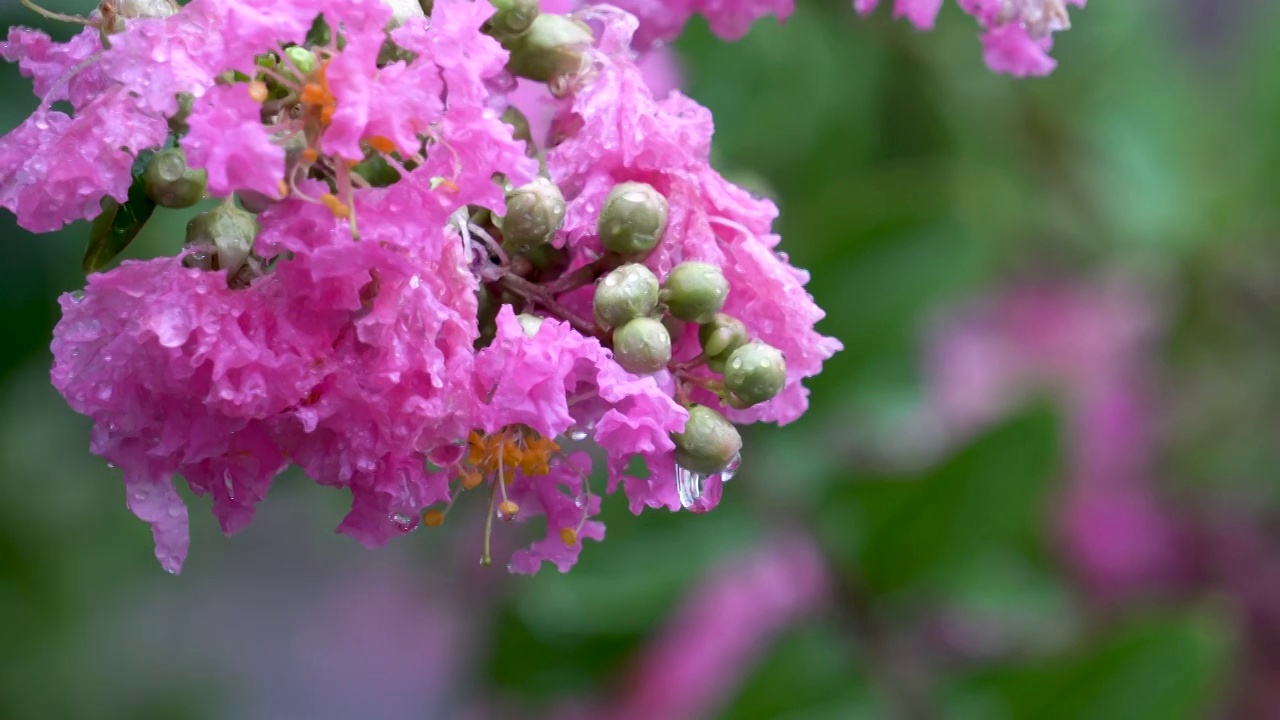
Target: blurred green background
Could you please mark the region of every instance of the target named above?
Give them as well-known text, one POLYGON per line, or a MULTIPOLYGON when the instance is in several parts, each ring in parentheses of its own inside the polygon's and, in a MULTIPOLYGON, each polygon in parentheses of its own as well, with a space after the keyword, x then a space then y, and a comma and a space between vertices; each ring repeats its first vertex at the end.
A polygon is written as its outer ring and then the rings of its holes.
MULTIPOLYGON (((750 428, 743 467, 714 514, 629 514, 621 497, 606 502, 607 542, 588 546, 574 571, 516 578, 475 566, 479 530, 462 519, 371 552, 333 533, 346 499, 289 475, 278 482, 251 527, 222 539, 203 499, 192 502, 193 548, 182 576, 165 575, 153 559, 149 528, 126 511, 119 473, 88 453, 89 426, 49 386, 49 344, 60 293, 78 288, 87 222, 36 238, 0 213, 7 268, 0 295, 0 718, 342 718, 619 717, 647 681, 676 708, 627 717, 821 720, 855 718, 1280 718, 1280 587, 1276 434, 1280 429, 1280 257, 1274 169, 1280 157, 1280 5, 1259 0, 1094 0, 1057 39, 1058 71, 1046 79, 1015 80, 986 71, 972 21, 948 3, 935 33, 921 34, 883 12, 859 20, 844 0, 804 0, 788 23, 760 22, 741 43, 721 43, 697 19, 676 46, 686 72, 685 90, 715 113, 717 165, 729 176, 773 195, 781 207, 782 250, 814 275, 809 289, 830 315, 819 328, 846 346, 811 383, 812 411, 794 426, 750 428), (1113 306, 1088 304, 1118 284, 1140 298, 1150 326, 1120 377, 1138 387, 1146 410, 1114 427, 1091 426, 1075 385, 1035 384, 982 421, 948 425, 934 398, 938 328, 975 307, 1018 305, 1016 288, 1057 288, 1088 317, 1069 343, 1105 344, 1113 306), (825 593, 788 611, 749 612, 760 583, 724 592, 705 638, 675 619, 710 586, 778 539, 802 537, 816 549, 825 593), (1127 517, 1064 531, 1057 519, 1072 488, 1098 488, 1105 516, 1113 471, 1159 520, 1158 534, 1127 517), (1156 546, 1160 572, 1095 576, 1073 547, 1122 551, 1135 543, 1156 546), (669 657, 668 675, 643 673, 646 653, 681 635, 690 642, 669 657), (1139 468, 1090 457, 1090 438, 1112 439, 1139 468), (707 697, 679 705, 691 687, 707 697)), ((14 66, 0 67, 0 129, 14 128, 37 103, 14 66)), ((171 212, 154 220, 129 256, 174 252, 186 216, 171 212)), ((1026 332, 1070 335, 1058 322, 1076 310, 1049 303, 1026 332)), ((0 23, 42 26, 65 38, 11 0, 0 5, 0 23)))

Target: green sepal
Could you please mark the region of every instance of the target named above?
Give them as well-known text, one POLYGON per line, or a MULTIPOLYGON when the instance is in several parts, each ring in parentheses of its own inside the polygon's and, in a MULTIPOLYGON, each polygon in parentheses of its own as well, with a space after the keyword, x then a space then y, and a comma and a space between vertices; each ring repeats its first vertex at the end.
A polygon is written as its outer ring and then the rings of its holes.
POLYGON ((133 167, 133 182, 129 189, 126 201, 123 205, 108 196, 101 201, 103 212, 93 221, 82 266, 86 274, 98 271, 105 267, 131 244, 151 217, 157 205, 144 191, 141 180, 141 175, 153 151, 140 153, 133 167))

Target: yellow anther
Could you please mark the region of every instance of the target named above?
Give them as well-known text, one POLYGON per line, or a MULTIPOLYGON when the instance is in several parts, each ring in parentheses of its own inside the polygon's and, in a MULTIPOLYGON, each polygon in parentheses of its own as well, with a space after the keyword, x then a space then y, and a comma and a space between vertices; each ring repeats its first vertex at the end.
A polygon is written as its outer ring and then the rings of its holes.
POLYGON ((337 217, 345 219, 350 218, 351 214, 351 208, 343 203, 332 193, 323 193, 320 198, 321 202, 337 217))
POLYGON ((395 145, 389 138, 380 135, 369 138, 368 142, 371 147, 379 152, 386 154, 390 154, 397 149, 395 145))
POLYGON ((574 546, 578 543, 578 532, 573 528, 561 528, 560 535, 561 539, 565 546, 570 548, 574 546))
POLYGON ((438 509, 432 508, 424 511, 422 519, 424 525, 431 527, 438 527, 443 524, 445 517, 445 513, 438 509))
POLYGON ((255 80, 251 82, 248 87, 248 91, 251 98, 256 102, 260 103, 266 101, 269 95, 267 86, 264 82, 255 80))
POLYGON ((514 502, 510 500, 504 500, 499 505, 498 510, 504 520, 510 520, 514 519, 519 511, 519 506, 514 502))

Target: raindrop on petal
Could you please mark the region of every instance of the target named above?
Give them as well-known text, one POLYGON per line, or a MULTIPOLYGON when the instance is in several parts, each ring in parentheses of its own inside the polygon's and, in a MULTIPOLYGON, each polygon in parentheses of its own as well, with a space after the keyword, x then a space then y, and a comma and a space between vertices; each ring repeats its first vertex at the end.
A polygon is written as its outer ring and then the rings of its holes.
POLYGON ((727 465, 719 474, 721 482, 729 482, 736 474, 740 468, 742 463, 741 453, 739 453, 732 458, 727 465))
POLYGON ((677 489, 682 508, 689 509, 702 497, 704 476, 677 464, 675 473, 677 489))

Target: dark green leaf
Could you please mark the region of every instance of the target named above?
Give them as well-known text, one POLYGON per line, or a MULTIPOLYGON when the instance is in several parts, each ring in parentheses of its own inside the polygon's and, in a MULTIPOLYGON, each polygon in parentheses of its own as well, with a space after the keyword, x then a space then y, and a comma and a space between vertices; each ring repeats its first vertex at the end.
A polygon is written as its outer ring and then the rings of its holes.
POLYGON ((144 192, 141 181, 136 176, 129 190, 127 201, 122 205, 110 198, 103 198, 103 212, 92 224, 88 244, 82 265, 85 272, 90 273, 103 269, 135 239, 155 210, 157 204, 144 192))

